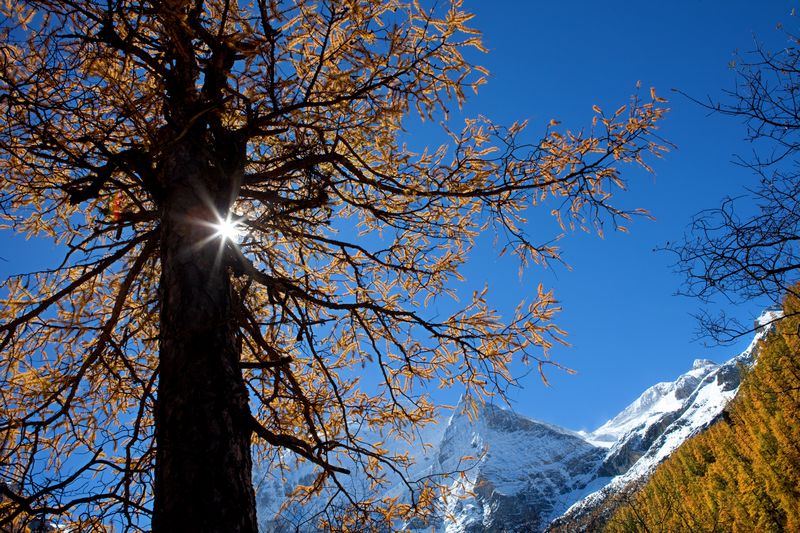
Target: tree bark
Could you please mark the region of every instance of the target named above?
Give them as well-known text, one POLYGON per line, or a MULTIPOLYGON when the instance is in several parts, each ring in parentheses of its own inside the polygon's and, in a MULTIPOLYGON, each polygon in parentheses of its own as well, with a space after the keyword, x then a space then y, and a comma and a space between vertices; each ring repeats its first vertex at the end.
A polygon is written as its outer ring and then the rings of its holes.
POLYGON ((232 310, 232 289, 229 275, 221 261, 221 243, 208 224, 215 221, 215 209, 226 210, 229 193, 222 191, 218 174, 205 161, 209 160, 189 149, 176 148, 162 172, 169 184, 162 206, 161 251, 162 291, 159 384, 155 415, 157 452, 155 474, 153 531, 168 533, 186 531, 196 532, 257 533, 257 525, 251 471, 249 408, 246 390, 238 364, 239 356, 232 310))

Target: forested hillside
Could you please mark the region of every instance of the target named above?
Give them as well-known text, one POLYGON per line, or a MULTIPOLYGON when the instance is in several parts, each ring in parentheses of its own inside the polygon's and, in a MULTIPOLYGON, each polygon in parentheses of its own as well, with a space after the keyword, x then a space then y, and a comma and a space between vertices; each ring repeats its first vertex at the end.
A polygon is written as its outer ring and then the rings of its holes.
POLYGON ((704 432, 689 440, 664 462, 640 491, 625 499, 604 530, 611 532, 634 531, 714 531, 765 532, 800 531, 800 357, 800 301, 792 295, 783 302, 785 316, 762 344, 756 365, 747 371, 738 395, 726 410, 721 420, 704 432))

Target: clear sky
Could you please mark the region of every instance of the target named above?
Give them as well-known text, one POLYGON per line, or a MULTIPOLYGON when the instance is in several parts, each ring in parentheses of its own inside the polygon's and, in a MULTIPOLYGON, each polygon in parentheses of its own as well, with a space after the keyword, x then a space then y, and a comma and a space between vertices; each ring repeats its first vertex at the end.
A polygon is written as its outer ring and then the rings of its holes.
MULTIPOLYGON (((481 30, 490 53, 475 58, 492 72, 490 80, 467 104, 464 115, 483 114, 501 123, 530 118, 532 136, 554 117, 573 130, 590 124, 593 103, 610 110, 625 104, 640 79, 646 96, 650 85, 670 101, 671 110, 660 133, 678 147, 655 165, 656 176, 634 172, 624 206, 648 208, 657 220, 638 220, 630 226, 630 234, 608 233, 605 239, 575 233, 560 242, 571 271, 559 266, 545 271, 534 267, 520 282, 514 262, 496 259, 490 249, 474 253, 465 272, 471 285, 491 284, 498 310, 511 314, 520 296, 540 282, 554 290, 564 309, 556 322, 569 333, 571 347, 554 349, 553 358, 579 372, 573 377, 551 370, 552 387, 544 387, 534 373, 522 381, 524 388, 513 393, 517 412, 576 430, 595 428, 636 398, 645 388, 657 382, 671 380, 690 368, 694 358, 709 358, 721 363, 740 351, 749 339, 728 347, 707 346, 695 340, 696 324, 691 315, 702 307, 697 300, 674 296, 682 280, 669 268, 673 258, 652 249, 680 238, 693 212, 717 206, 722 196, 740 194, 752 175, 732 164, 733 153, 746 154, 751 148, 742 142, 744 128, 733 119, 712 115, 670 89, 677 88, 698 98, 718 97, 733 85, 734 73, 729 66, 735 51, 753 50, 756 37, 772 48, 784 45, 786 37, 775 29, 777 22, 794 31, 800 24, 800 17, 789 16, 799 1, 716 0, 622 1, 599 2, 588 0, 465 0, 465 7, 477 14, 473 25, 481 30)), ((48 243, 26 241, 0 231, 0 277, 53 264, 59 255, 48 243)), ((758 303, 727 311, 749 321, 762 311, 758 303)))
MULTIPOLYGON (((608 233, 604 240, 583 233, 561 240, 565 258, 572 268, 533 269, 518 284, 514 265, 502 264, 489 256, 472 258, 470 279, 488 278, 494 286, 502 286, 502 304, 510 309, 523 290, 539 281, 553 288, 564 309, 556 321, 569 332, 570 348, 555 348, 553 358, 579 371, 574 377, 551 371, 552 387, 543 387, 535 373, 523 380, 524 389, 514 394, 517 412, 574 429, 594 429, 656 382, 672 380, 690 368, 694 358, 708 358, 721 363, 741 351, 750 338, 728 347, 708 346, 696 339, 697 322, 690 316, 702 307, 700 301, 674 295, 683 279, 671 269, 672 257, 652 250, 682 236, 692 214, 718 205, 723 196, 741 194, 744 186, 755 181, 749 172, 732 164, 733 154, 748 154, 753 148, 743 141, 745 127, 733 118, 710 116, 706 110, 670 90, 678 89, 699 99, 723 97, 723 89, 732 89, 735 75, 729 64, 737 52, 753 51, 756 38, 770 49, 786 46, 786 35, 775 28, 779 22, 789 31, 797 31, 800 18, 791 15, 798 1, 710 0, 677 0, 666 2, 632 0, 604 2, 578 1, 467 0, 465 4, 477 15, 474 25, 482 30, 490 53, 481 59, 493 76, 469 104, 465 114, 481 113, 498 120, 531 119, 532 131, 553 117, 576 129, 589 123, 592 103, 611 110, 626 102, 638 79, 645 90, 651 86, 669 100, 670 111, 660 133, 678 147, 654 165, 655 177, 635 173, 624 205, 649 209, 656 221, 639 220, 630 225, 630 234, 608 233)), ((761 303, 726 310, 748 322, 760 313, 761 303)))

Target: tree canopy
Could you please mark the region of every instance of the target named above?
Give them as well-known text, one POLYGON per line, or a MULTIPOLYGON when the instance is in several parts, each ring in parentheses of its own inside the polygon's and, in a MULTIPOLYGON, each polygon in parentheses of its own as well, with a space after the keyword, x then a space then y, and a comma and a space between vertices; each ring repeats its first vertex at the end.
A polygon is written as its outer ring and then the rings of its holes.
MULTIPOLYGON (((482 116, 454 126, 447 112, 486 81, 487 71, 466 59, 483 48, 459 0, 424 5, 415 1, 23 0, 0 6, 0 215, 4 227, 30 237, 52 237, 65 253, 55 268, 13 276, 3 283, 0 332, 0 528, 16 527, 45 514, 83 531, 114 526, 126 530, 256 531, 249 458, 251 439, 258 461, 281 463, 289 452, 320 467, 308 493, 341 485, 345 462, 360 462, 379 487, 383 468, 403 469, 404 460, 361 438, 360 427, 382 427, 394 437, 411 438, 416 426, 432 419, 430 386, 464 386, 475 399, 503 391, 515 381, 508 368, 513 359, 548 365, 547 348, 563 337, 552 318, 558 307, 551 291, 539 285, 511 317, 502 317, 490 305, 487 291, 477 292, 449 316, 438 316, 430 302, 454 297, 460 269, 482 231, 495 231, 502 252, 514 253, 524 267, 560 259, 554 236, 534 233, 524 219, 533 208, 545 208, 565 230, 614 228, 641 211, 618 208, 614 195, 625 187, 621 169, 665 150, 654 131, 665 110, 654 91, 607 114, 597 107, 586 129, 565 130, 554 120, 536 136, 521 122, 503 127, 482 116), (449 140, 442 146, 412 151, 405 128, 419 119, 440 123, 449 140), (365 366, 379 378, 378 384, 359 380, 365 366)), ((432 492, 408 481, 414 495, 409 506, 392 500, 354 501, 338 518, 355 523, 399 519, 430 503, 432 492)))

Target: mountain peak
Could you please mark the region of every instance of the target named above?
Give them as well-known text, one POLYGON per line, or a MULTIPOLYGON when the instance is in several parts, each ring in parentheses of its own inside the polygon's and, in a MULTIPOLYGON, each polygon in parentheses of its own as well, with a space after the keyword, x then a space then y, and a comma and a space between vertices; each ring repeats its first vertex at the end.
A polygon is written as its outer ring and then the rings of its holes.
POLYGON ((693 363, 692 370, 695 370, 710 366, 717 366, 715 362, 708 359, 695 359, 693 363))
POLYGON ((564 492, 580 491, 592 480, 605 451, 594 446, 575 433, 559 427, 533 420, 491 403, 478 405, 477 416, 473 419, 456 411, 450 419, 440 444, 436 463, 430 471, 458 473, 463 471, 463 475, 446 477, 440 481, 446 486, 442 500, 446 509, 441 525, 446 531, 465 532, 513 530, 523 526, 525 530, 542 530, 549 520, 563 512, 571 501, 564 499, 564 492))
MULTIPOLYGON (((542 531, 549 526, 555 531, 577 531, 574 525, 628 485, 651 474, 655 467, 684 441, 712 423, 739 388, 739 367, 753 363, 758 341, 766 335, 769 327, 759 328, 747 350, 722 365, 698 357, 690 369, 672 381, 658 383, 647 389, 620 413, 591 433, 579 433, 529 418, 492 403, 473 402, 468 394, 462 394, 454 408, 419 434, 417 443, 384 443, 394 453, 408 453, 416 463, 407 473, 410 480, 431 480, 440 485, 437 516, 429 522, 402 524, 403 530, 421 532, 433 529, 456 533, 475 533, 487 531, 542 531)), ((285 506, 283 494, 287 494, 298 484, 309 484, 314 478, 313 466, 306 463, 283 479, 261 475, 264 480, 258 490, 262 533, 274 533, 288 530, 313 531, 313 517, 333 494, 326 493, 308 507, 285 506)), ((407 487, 394 473, 388 473, 384 496, 409 499, 407 487)), ((357 496, 375 496, 355 464, 351 483, 357 496)), ((376 434, 376 441, 386 437, 376 434)))

